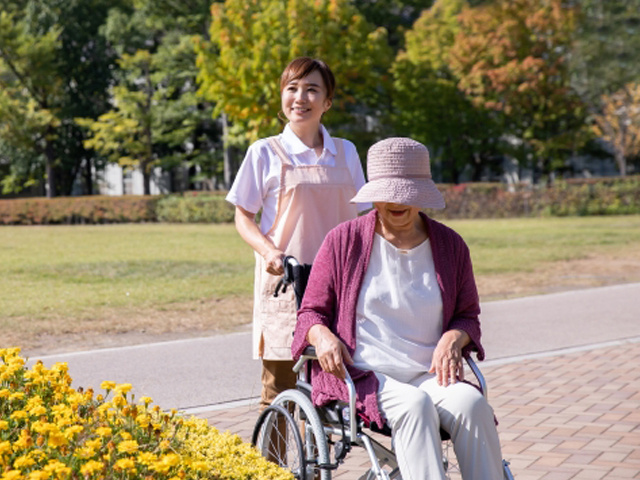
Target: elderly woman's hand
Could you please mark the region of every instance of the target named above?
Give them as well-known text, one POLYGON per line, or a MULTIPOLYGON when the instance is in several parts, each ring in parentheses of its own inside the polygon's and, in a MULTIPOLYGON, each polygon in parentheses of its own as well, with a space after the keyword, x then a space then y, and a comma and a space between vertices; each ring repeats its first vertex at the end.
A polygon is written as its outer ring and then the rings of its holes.
POLYGON ((432 359, 432 363, 429 372, 436 373, 438 384, 446 387, 450 384, 454 384, 459 380, 464 380, 464 370, 462 352, 462 348, 469 343, 470 338, 466 332, 459 330, 451 330, 444 333, 436 346, 432 359))
POLYGON ((315 347, 319 362, 323 371, 330 373, 343 380, 346 373, 344 364, 354 364, 345 344, 337 338, 326 326, 317 324, 311 327, 307 335, 308 342, 315 347))

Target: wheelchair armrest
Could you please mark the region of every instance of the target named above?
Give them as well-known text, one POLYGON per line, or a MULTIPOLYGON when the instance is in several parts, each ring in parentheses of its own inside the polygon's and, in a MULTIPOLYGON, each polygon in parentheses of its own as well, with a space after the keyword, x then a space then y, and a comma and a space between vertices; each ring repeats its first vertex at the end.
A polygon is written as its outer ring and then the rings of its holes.
POLYGON ((317 357, 315 347, 309 346, 304 349, 302 354, 294 366, 293 369, 294 372, 297 373, 301 370, 304 364, 309 360, 317 360, 317 357))
POLYGON ((478 381, 478 385, 480 390, 484 397, 488 400, 488 387, 486 382, 479 368, 473 359, 469 356, 465 358, 465 359, 469 367, 478 381))

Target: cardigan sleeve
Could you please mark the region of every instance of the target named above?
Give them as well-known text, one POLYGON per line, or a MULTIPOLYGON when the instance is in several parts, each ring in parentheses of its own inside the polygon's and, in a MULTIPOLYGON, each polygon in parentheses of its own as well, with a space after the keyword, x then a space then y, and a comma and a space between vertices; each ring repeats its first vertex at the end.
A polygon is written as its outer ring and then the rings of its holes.
POLYGON ((298 359, 306 347, 310 345, 307 340, 307 335, 310 328, 317 324, 322 324, 330 328, 334 321, 337 300, 336 283, 336 236, 334 232, 330 232, 322 244, 315 258, 298 315, 294 336, 291 349, 294 360, 298 359))
POLYGON ((481 337, 481 331, 479 318, 480 310, 479 297, 475 280, 469 249, 462 239, 460 239, 460 248, 458 252, 458 256, 459 262, 457 270, 457 296, 452 317, 449 323, 449 329, 459 329, 465 331, 470 337, 471 341, 465 348, 462 354, 469 355, 471 351, 476 351, 478 360, 483 360, 485 355, 480 339, 481 337))

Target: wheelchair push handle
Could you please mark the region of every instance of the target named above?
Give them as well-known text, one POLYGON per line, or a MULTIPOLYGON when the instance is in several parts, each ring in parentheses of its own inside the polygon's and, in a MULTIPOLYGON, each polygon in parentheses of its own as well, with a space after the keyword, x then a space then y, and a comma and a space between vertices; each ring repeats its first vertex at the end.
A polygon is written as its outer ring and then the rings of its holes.
POLYGON ((282 261, 283 265, 284 273, 283 275, 277 284, 274 294, 274 297, 278 297, 280 292, 285 293, 288 286, 294 283, 295 279, 294 268, 299 266, 300 264, 295 257, 291 256, 285 256, 282 261))

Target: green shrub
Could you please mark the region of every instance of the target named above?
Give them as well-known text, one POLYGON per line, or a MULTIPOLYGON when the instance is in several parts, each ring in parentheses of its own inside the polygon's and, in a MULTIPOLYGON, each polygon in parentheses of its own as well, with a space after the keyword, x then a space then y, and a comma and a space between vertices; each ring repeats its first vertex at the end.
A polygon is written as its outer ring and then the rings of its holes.
POLYGON ((156 204, 159 198, 155 196, 82 196, 80 197, 32 198, 0 200, 0 224, 11 225, 60 224, 86 224, 109 223, 142 222, 156 221, 156 204))
POLYGON ((157 207, 157 219, 162 222, 179 223, 224 223, 233 222, 235 209, 230 203, 226 201, 223 194, 198 194, 194 192, 189 192, 185 194, 179 194, 167 196, 159 201, 157 207))
POLYGON ((230 433, 220 433, 203 419, 184 418, 173 411, 167 414, 157 406, 151 407, 152 400, 144 396, 137 405, 128 393, 132 385, 103 382, 101 386, 107 394, 94 396, 93 390, 72 389, 66 363, 58 363, 48 370, 40 361, 27 371, 17 348, 0 349, 0 470, 2 480, 44 480, 125 478, 135 480, 174 480, 187 479, 238 480, 292 480, 292 475, 266 460, 253 448, 230 433))
MULTIPOLYGON (((471 218, 495 218, 545 216, 621 215, 640 213, 640 176, 591 179, 576 179, 556 182, 551 186, 522 184, 509 186, 499 183, 469 183, 456 185, 444 184, 437 185, 445 199, 447 208, 441 211, 429 211, 436 218, 456 219, 471 218)), ((228 223, 234 221, 234 206, 225 200, 225 192, 187 192, 165 196, 104 196, 45 198, 35 198, 0 200, 0 224, 18 225, 147 222, 159 221, 173 223, 228 223)))

